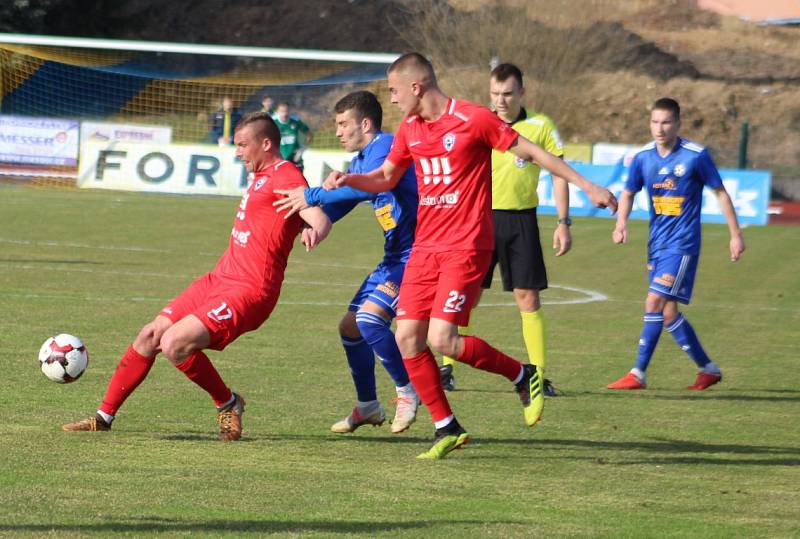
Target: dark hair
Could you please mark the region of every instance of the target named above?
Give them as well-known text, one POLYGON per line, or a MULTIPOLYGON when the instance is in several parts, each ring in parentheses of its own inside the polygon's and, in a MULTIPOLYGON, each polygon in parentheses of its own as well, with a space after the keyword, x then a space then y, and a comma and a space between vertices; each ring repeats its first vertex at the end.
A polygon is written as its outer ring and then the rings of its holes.
POLYGON ((249 125, 253 124, 260 123, 255 132, 257 139, 268 138, 276 148, 280 146, 280 142, 281 138, 279 130, 269 113, 265 112, 253 112, 244 116, 237 124, 235 130, 237 131, 249 125))
POLYGON ((429 83, 435 83, 436 79, 435 73, 431 62, 421 54, 417 52, 410 52, 402 55, 391 64, 387 70, 387 74, 399 71, 413 70, 421 72, 423 80, 429 83))
POLYGON ((655 101, 651 109, 652 110, 663 110, 671 112, 676 120, 680 119, 680 107, 677 101, 671 98, 664 97, 655 101))
POLYGON ((521 89, 523 85, 523 75, 520 69, 516 65, 509 63, 502 63, 494 68, 491 73, 492 78, 499 82, 503 82, 512 77, 516 79, 521 89))
POLYGON ((380 131, 382 123, 382 108, 376 96, 372 93, 368 91, 356 91, 348 94, 339 100, 335 105, 334 109, 337 114, 343 113, 349 110, 354 110, 360 122, 364 117, 370 119, 375 129, 380 131))

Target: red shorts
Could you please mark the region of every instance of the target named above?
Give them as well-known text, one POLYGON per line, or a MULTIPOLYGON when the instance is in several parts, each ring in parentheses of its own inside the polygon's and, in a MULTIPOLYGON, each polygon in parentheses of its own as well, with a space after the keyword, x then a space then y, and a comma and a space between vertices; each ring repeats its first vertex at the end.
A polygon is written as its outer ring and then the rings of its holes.
POLYGON ((208 329, 211 338, 209 349, 222 350, 242 334, 257 329, 266 321, 277 303, 278 293, 270 294, 257 293, 252 289, 234 285, 228 282, 223 282, 216 274, 207 273, 194 281, 159 313, 175 323, 193 313, 208 329))
POLYGON ((442 319, 454 324, 464 326, 468 324, 470 312, 479 294, 482 282, 492 257, 492 251, 452 251, 433 253, 412 251, 407 263, 400 290, 397 314, 398 319, 426 320, 432 318, 442 319))

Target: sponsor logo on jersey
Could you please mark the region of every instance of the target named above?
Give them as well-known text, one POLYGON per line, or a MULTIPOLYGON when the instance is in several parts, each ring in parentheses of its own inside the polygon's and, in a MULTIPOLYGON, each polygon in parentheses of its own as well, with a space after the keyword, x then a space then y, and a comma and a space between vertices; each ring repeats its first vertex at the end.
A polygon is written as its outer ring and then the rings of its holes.
MULTIPOLYGON (((407 146, 412 147, 419 145, 420 143, 421 145, 421 141, 413 141, 407 146)), ((393 148, 394 146, 394 142, 392 146, 393 148)))
POLYGON ((247 245, 251 231, 239 231, 234 227, 231 232, 231 236, 234 238, 234 242, 238 245, 243 246, 243 247, 247 245))
POLYGON ((419 163, 423 173, 423 183, 426 185, 432 184, 437 185, 440 183, 447 185, 451 183, 452 179, 451 173, 452 169, 449 161, 449 157, 434 157, 430 158, 420 158, 419 163))
POLYGON ((684 164, 678 164, 674 167, 673 172, 676 177, 682 177, 686 172, 686 168, 684 164))
POLYGON ((674 179, 668 177, 662 182, 653 183, 652 187, 658 189, 664 189, 671 190, 678 189, 674 179))
POLYGON ((654 196, 652 199, 654 212, 658 215, 662 215, 677 216, 681 215, 681 207, 684 197, 679 196, 675 197, 661 196, 654 196))
POLYGON ((374 210, 375 215, 381 228, 386 232, 397 227, 397 224, 392 214, 393 205, 390 203, 374 210))
POLYGON ((664 175, 669 174, 669 170, 668 167, 664 166, 659 170, 658 174, 660 175, 664 175))
POLYGON ((448 133, 442 138, 443 145, 446 151, 450 152, 454 146, 456 141, 456 136, 452 133, 448 133))
POLYGON ((457 205, 459 196, 459 192, 458 190, 452 193, 447 193, 437 196, 425 196, 419 198, 419 206, 428 206, 451 207, 457 205))

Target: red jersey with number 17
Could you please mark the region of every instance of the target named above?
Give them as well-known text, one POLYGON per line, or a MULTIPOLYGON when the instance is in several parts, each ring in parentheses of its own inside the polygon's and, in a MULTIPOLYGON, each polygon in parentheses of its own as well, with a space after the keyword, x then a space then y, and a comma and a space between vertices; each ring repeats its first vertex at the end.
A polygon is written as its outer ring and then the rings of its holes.
POLYGON ((419 198, 418 219, 413 250, 435 252, 457 250, 490 250, 494 249, 493 222, 491 208, 491 150, 507 151, 519 135, 488 109, 472 102, 450 99, 443 115, 430 123, 416 115, 406 117, 401 123, 387 159, 400 168, 405 169, 413 162, 416 170, 419 198))
POLYGON ((218 262, 213 272, 232 285, 250 288, 257 294, 278 292, 282 283, 289 255, 301 226, 301 219, 297 213, 288 219, 277 213, 273 203, 281 197, 275 194, 274 189, 292 189, 300 186, 308 187, 306 180, 294 164, 287 161, 280 161, 256 173, 251 184, 241 199, 234 221, 228 248, 218 262))

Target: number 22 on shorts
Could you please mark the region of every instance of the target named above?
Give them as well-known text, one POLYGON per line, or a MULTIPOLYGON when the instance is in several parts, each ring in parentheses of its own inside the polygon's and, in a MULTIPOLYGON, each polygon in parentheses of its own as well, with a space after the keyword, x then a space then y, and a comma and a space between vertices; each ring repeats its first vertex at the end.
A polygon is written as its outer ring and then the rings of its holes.
POLYGON ((462 307, 466 300, 466 296, 463 294, 459 294, 459 291, 455 290, 451 290, 448 295, 448 299, 445 301, 445 306, 442 312, 451 313, 461 312, 462 307))

